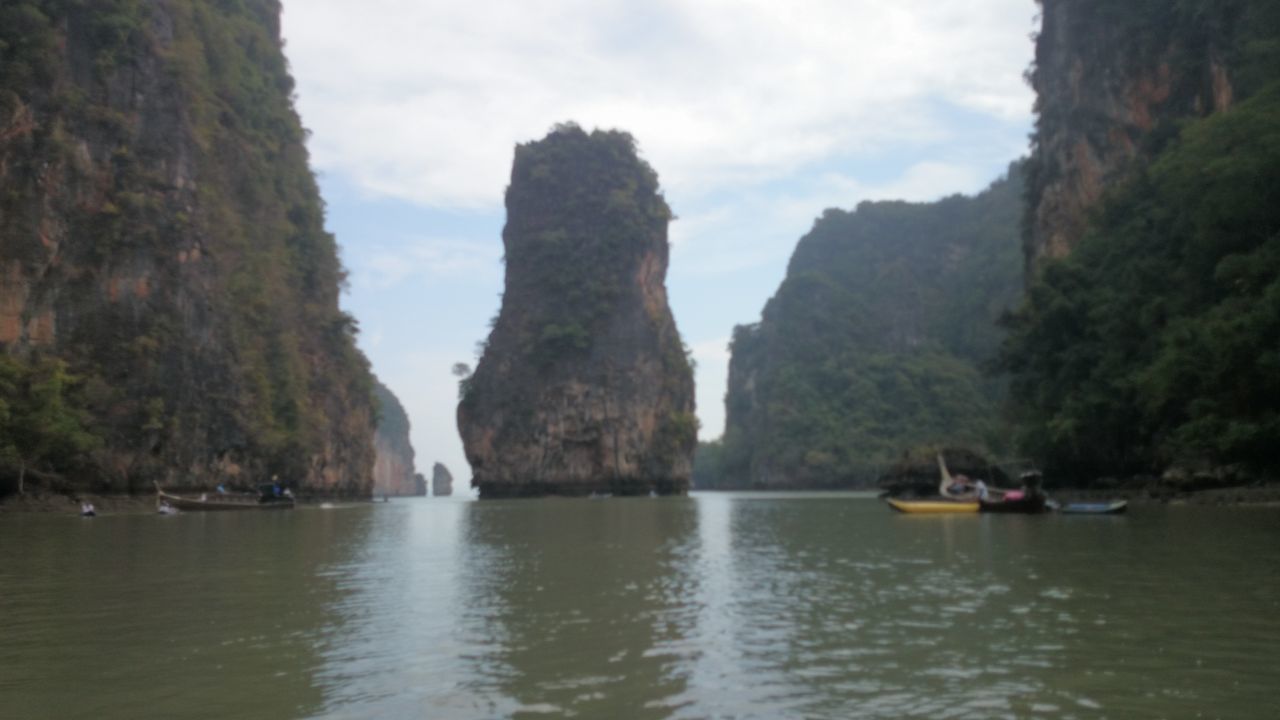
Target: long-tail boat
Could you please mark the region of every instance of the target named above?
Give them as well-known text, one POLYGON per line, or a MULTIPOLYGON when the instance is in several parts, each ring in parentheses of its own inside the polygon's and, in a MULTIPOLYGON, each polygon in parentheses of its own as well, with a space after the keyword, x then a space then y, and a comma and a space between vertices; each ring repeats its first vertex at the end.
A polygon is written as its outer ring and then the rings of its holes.
POLYGON ((1037 493, 1031 493, 1011 498, 1007 496, 1003 499, 985 499, 980 501, 980 512, 987 513, 1022 514, 1038 514, 1049 511, 1045 497, 1037 493))
POLYGON ((936 456, 940 473, 939 497, 915 500, 888 499, 888 504, 896 511, 916 514, 987 513, 1039 514, 1048 511, 1046 499, 1039 491, 1039 473, 1035 471, 1023 473, 1024 489, 1015 491, 987 487, 980 481, 957 493, 955 488, 964 487, 949 471, 941 452, 936 456))
POLYGON ((219 511, 292 509, 295 505, 294 497, 287 495, 237 493, 215 494, 203 493, 198 497, 187 497, 166 492, 156 482, 157 504, 165 503, 182 511, 219 511))
POLYGON ((907 500, 888 498, 887 502, 891 508, 900 512, 911 514, 938 514, 975 513, 979 511, 979 501, 964 501, 941 499, 907 500))

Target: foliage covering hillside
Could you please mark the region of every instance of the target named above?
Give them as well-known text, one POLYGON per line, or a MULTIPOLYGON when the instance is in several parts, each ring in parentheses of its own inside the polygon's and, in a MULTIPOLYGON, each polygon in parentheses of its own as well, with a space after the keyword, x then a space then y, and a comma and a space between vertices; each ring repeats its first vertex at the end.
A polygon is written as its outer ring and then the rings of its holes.
POLYGON ((1171 464, 1218 467, 1236 464, 1255 471, 1280 469, 1274 450, 1280 443, 1280 82, 1228 112, 1190 124, 1159 158, 1111 194, 1083 242, 1068 260, 1048 266, 1031 289, 1027 305, 1008 322, 1013 331, 1004 352, 1003 363, 1013 374, 1023 444, 1065 477, 1086 481, 1102 475, 1157 472, 1171 464))
MULTIPOLYGON (((1093 53, 1128 53, 1134 74, 1152 60, 1151 48, 1170 48, 1158 60, 1168 77, 1169 112, 1146 135, 1132 167, 1107 190, 1070 257, 1046 264, 1031 281, 1026 305, 1007 320, 1011 333, 1000 362, 1012 377, 1012 397, 1021 446, 1045 463, 1050 476, 1063 482, 1088 483, 1100 477, 1159 473, 1171 468, 1232 480, 1274 473, 1280 466, 1274 455, 1280 433, 1280 127, 1280 4, 1263 0, 1115 1, 1071 6, 1076 22, 1119 29, 1093 53), (1226 98, 1231 109, 1203 118, 1209 109, 1197 100, 1210 81, 1226 98)), ((1041 96, 1036 144, 1048 143, 1056 128, 1045 123, 1045 107, 1079 99, 1041 96)), ((1088 122, 1088 118, 1056 113, 1057 122, 1088 122)))
POLYGON ((1009 175, 975 198, 955 196, 928 205, 899 202, 862 203, 853 213, 829 209, 798 245, 782 286, 765 307, 760 324, 734 329, 724 448, 704 447, 700 454, 701 487, 841 487, 867 484, 906 448, 923 443, 951 443, 990 448, 1001 443, 999 414, 1002 386, 982 375, 979 365, 993 355, 1001 340, 994 320, 1015 303, 1022 285, 1018 236, 1022 194, 1020 166, 1013 166, 1009 175))

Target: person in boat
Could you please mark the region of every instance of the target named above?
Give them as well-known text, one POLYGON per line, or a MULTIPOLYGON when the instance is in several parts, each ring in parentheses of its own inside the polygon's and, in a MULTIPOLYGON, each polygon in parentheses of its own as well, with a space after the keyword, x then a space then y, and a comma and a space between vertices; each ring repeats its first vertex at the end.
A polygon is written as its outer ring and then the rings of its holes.
POLYGON ((983 480, 977 479, 973 486, 975 492, 979 500, 989 500, 989 488, 983 480))
POLYGON ((1022 473, 1020 477, 1024 494, 1027 497, 1038 497, 1043 495, 1042 486, 1042 475, 1039 471, 1033 470, 1022 473))
POLYGON ((969 477, 963 474, 954 475, 950 484, 946 486, 946 492, 948 496, 957 498, 971 496, 975 491, 975 487, 969 477))

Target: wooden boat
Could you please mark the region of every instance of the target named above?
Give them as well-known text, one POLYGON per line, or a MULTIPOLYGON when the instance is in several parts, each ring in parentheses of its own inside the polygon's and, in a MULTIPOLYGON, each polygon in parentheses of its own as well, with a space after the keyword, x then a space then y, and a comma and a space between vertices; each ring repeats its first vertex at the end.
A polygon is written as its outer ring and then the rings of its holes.
POLYGON ((992 499, 980 501, 980 512, 987 513, 1010 514, 1039 514, 1049 511, 1044 495, 1032 494, 1011 499, 992 499))
POLYGON ((202 494, 199 498, 181 496, 166 492, 156 483, 157 503, 166 502, 172 507, 182 511, 219 511, 292 509, 295 505, 294 499, 288 496, 278 497, 265 495, 239 494, 202 494))
POLYGON ((923 500, 902 500, 890 498, 886 501, 894 510, 905 513, 914 514, 937 514, 976 513, 979 509, 979 503, 975 501, 961 501, 945 499, 923 500))
POLYGON ((1060 507, 1059 512, 1070 514, 1120 514, 1125 512, 1127 508, 1127 500, 1114 500, 1114 501, 1094 503, 1078 502, 1080 503, 1069 503, 1060 507))

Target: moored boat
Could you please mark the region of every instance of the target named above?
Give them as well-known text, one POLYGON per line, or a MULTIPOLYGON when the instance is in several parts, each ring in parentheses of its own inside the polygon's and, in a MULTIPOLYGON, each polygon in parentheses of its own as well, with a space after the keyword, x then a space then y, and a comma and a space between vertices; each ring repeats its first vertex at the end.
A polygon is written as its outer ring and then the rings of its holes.
POLYGON ((1047 512, 1048 508, 1045 496, 1038 494, 1019 494, 1016 498, 994 499, 985 499, 980 501, 980 512, 987 513, 1020 514, 1037 514, 1047 512))
POLYGON ((975 501, 961 501, 945 499, 927 500, 903 500, 890 498, 886 501, 895 511, 911 514, 939 514, 976 513, 979 509, 979 503, 975 501))
POLYGON ((1075 503, 1069 503, 1060 507, 1059 512, 1070 514, 1120 514, 1125 512, 1127 508, 1127 500, 1114 500, 1109 502, 1087 503, 1083 502, 1075 503))
POLYGON ((181 511, 219 511, 292 509, 295 505, 294 499, 290 496, 239 494, 217 494, 211 497, 206 493, 202 493, 200 497, 186 497, 165 492, 156 482, 157 504, 167 502, 169 506, 181 511))

